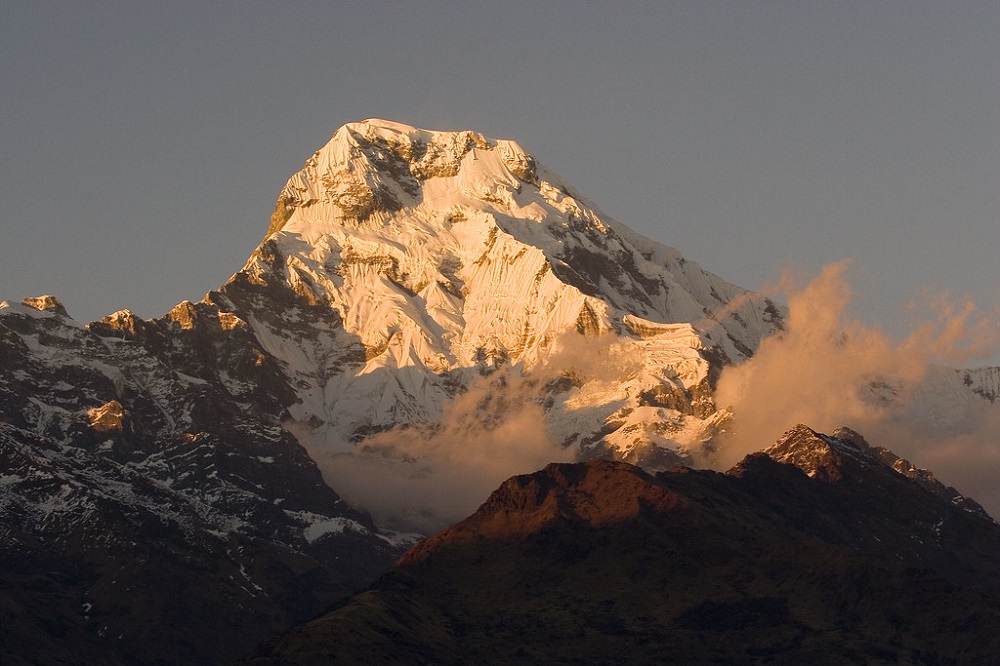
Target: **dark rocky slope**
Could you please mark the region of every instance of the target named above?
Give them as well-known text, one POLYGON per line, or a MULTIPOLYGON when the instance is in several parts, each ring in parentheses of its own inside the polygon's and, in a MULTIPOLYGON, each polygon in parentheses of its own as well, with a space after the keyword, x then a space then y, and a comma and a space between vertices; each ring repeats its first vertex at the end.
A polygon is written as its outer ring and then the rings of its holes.
POLYGON ((345 504, 323 481, 315 464, 279 422, 285 405, 293 399, 283 377, 242 322, 207 305, 182 304, 164 318, 144 321, 122 311, 86 327, 72 320, 55 298, 42 298, 0 308, 0 646, 1 663, 223 663, 244 655, 264 636, 275 635, 371 582, 402 552, 401 544, 378 532, 367 515, 345 504))
POLYGON ((835 439, 799 426, 768 452, 751 455, 725 474, 680 468, 653 476, 624 463, 601 461, 556 465, 506 481, 473 516, 412 548, 377 584, 348 603, 290 633, 260 654, 254 664, 392 663, 989 663, 1000 651, 1000 528, 984 514, 963 509, 881 461, 881 453, 847 430, 835 439), (795 457, 794 465, 776 462, 772 457, 795 457))

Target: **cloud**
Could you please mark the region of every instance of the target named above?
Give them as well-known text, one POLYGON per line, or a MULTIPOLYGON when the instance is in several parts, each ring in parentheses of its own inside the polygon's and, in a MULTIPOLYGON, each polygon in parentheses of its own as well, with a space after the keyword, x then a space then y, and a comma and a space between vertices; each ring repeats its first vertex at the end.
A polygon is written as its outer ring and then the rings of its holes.
POLYGON ((545 364, 527 371, 519 365, 507 366, 472 381, 466 391, 444 405, 441 419, 434 423, 395 428, 364 440, 353 452, 317 458, 329 483, 348 501, 369 510, 378 524, 394 529, 431 533, 471 514, 507 477, 535 471, 550 463, 576 460, 576 448, 566 447, 552 438, 543 405, 549 388, 556 380, 569 378, 575 382, 611 380, 638 370, 642 364, 611 336, 585 337, 572 332, 556 341, 545 364))
POLYGON ((1000 330, 996 316, 981 316, 971 302, 955 303, 945 297, 924 300, 936 316, 917 326, 903 341, 894 341, 877 329, 847 318, 846 312, 852 293, 845 275, 847 263, 829 265, 803 289, 785 283, 790 308, 785 332, 763 341, 755 357, 740 365, 725 368, 720 378, 715 402, 721 407, 731 407, 735 416, 732 430, 723 437, 712 465, 725 469, 747 453, 767 447, 792 425, 801 422, 826 433, 845 425, 863 434, 872 444, 888 448, 917 465, 932 470, 939 479, 983 503, 993 515, 1000 515, 1000 493, 995 489, 1000 478, 1000 405, 994 405, 963 388, 961 375, 950 368, 962 367, 997 352, 1000 330))

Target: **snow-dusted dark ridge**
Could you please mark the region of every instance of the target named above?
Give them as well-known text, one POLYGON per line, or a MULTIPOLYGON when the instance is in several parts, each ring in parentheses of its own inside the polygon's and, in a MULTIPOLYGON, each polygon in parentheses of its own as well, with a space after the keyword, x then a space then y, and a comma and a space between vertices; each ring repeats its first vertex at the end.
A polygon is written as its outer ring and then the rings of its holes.
POLYGON ((57 298, 43 297, 0 303, 0 562, 0 584, 5 590, 0 652, 13 663, 76 663, 228 662, 246 653, 260 639, 308 617, 378 574, 399 553, 406 540, 377 530, 368 515, 349 506, 325 485, 315 464, 279 422, 283 403, 293 400, 274 361, 266 358, 246 326, 203 305, 182 308, 161 319, 143 321, 124 311, 85 327, 70 318, 57 298))

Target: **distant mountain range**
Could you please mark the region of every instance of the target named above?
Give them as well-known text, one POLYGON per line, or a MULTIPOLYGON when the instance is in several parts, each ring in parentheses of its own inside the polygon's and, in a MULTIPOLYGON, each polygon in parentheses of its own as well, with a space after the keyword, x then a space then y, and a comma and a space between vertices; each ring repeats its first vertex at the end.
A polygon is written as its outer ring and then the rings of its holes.
MULTIPOLYGON (((765 539, 815 550, 817 536, 797 525, 798 505, 783 508, 782 490, 744 505, 731 498, 714 508, 666 483, 705 483, 706 493, 748 492, 757 467, 832 512, 845 484, 816 482, 754 456, 726 475, 687 471, 652 477, 647 473, 705 461, 735 416, 714 400, 721 369, 752 357, 762 339, 783 331, 783 307, 735 286, 610 219, 515 143, 468 132, 431 132, 377 119, 345 125, 283 187, 265 238, 241 270, 198 303, 183 302, 162 317, 144 320, 125 310, 83 326, 51 295, 0 304, 0 580, 0 651, 10 663, 223 663, 249 654, 252 648, 370 583, 422 536, 470 514, 503 479, 558 461, 574 462, 507 482, 465 526, 476 524, 503 493, 530 478, 607 479, 608 491, 683 497, 695 514, 780 530, 765 539)), ((920 485, 965 512, 933 508, 957 525, 994 527, 980 507, 892 454, 846 439, 802 435, 828 444, 836 463, 805 470, 820 479, 840 469, 852 441, 864 452, 865 474, 901 494, 891 505, 905 516, 930 510, 920 485)), ((403 616, 378 622, 410 622, 441 644, 412 647, 437 658, 485 647, 482 630, 442 619, 448 597, 402 598, 395 584, 468 527, 458 526, 414 549, 365 599, 397 594, 403 616)), ((689 634, 733 603, 764 604, 767 626, 813 627, 820 647, 833 638, 826 618, 811 622, 783 591, 747 591, 750 580, 713 587, 713 607, 691 612, 689 634)), ((996 368, 954 374, 955 390, 993 402, 1000 390, 996 368)), ((524 514, 508 507, 510 535, 529 540, 547 523, 525 498, 524 514)), ((695 529, 687 568, 728 538, 727 557, 740 561, 732 534, 710 540, 695 529)), ((882 535, 867 524, 835 527, 838 543, 882 535)), ((561 527, 551 566, 580 562, 561 527)), ((648 614, 649 627, 680 624, 671 608, 648 614)), ((599 597, 578 600, 589 613, 615 597, 603 582, 599 597)), ((768 458, 803 467, 796 446, 785 458, 774 449, 768 458)), ((558 622, 568 632, 582 630, 568 609, 558 622)), ((811 643, 791 630, 783 636, 805 650, 811 643)), ((630 627, 645 619, 613 615, 630 627)), ((665 546, 664 536, 650 532, 650 543, 665 546)), ((592 561, 602 576, 613 563, 592 561)), ((658 560, 656 550, 629 555, 658 560)), ((337 613, 355 613, 357 599, 337 613)), ((588 526, 578 536, 600 539, 588 526)))

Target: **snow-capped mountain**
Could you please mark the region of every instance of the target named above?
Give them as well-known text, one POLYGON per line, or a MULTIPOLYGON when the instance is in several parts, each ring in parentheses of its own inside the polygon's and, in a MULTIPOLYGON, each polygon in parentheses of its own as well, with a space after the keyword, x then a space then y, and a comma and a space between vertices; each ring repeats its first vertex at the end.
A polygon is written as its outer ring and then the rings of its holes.
MULTIPOLYGON (((761 338, 781 327, 779 308, 726 282, 611 220, 512 141, 489 139, 473 132, 432 132, 372 119, 342 127, 285 185, 263 242, 234 277, 199 303, 184 302, 162 317, 145 321, 124 310, 84 326, 72 319, 54 296, 0 304, 0 505, 4 512, 0 545, 23 579, 79 564, 70 580, 57 584, 63 628, 107 657, 145 661, 159 650, 176 658, 225 659, 371 579, 402 551, 407 539, 381 530, 324 484, 314 460, 329 462, 332 455, 365 450, 377 433, 411 426, 413 436, 435 432, 457 397, 487 396, 473 407, 459 456, 491 444, 473 435, 508 421, 517 409, 541 415, 534 424, 552 444, 537 459, 609 456, 670 465, 707 441, 727 415, 712 403, 712 386, 721 364, 749 357, 761 338), (159 615, 179 616, 192 604, 209 610, 156 635, 159 615), (234 604, 256 620, 231 623, 221 609, 234 604)), ((26 592, 10 613, 20 644, 45 646, 50 627, 35 595, 26 592)), ((495 471, 486 488, 524 468, 495 471)))
MULTIPOLYGON (((614 458, 663 469, 708 452, 733 415, 714 401, 720 369, 753 356, 762 339, 783 329, 783 310, 767 299, 740 289, 607 217, 513 141, 490 139, 473 132, 433 132, 377 119, 343 126, 284 186, 262 244, 231 279, 196 303, 184 301, 162 317, 144 320, 125 310, 83 326, 51 295, 0 304, 0 556, 0 585, 14 592, 0 604, 0 652, 15 662, 78 661, 81 649, 98 663, 219 662, 233 659, 376 578, 417 537, 384 530, 367 511, 342 499, 387 497, 431 525, 468 514, 501 480, 557 460, 614 458), (450 508, 439 516, 422 503, 430 496, 450 508), (390 483, 392 473, 414 485, 411 496, 390 483), (496 464, 508 448, 514 465, 496 464), (348 494, 360 486, 372 495, 348 494)), ((995 401, 1000 387, 995 369, 950 374, 939 386, 995 401)), ((933 487, 932 478, 901 460, 886 463, 933 487)))
POLYGON ((505 366, 540 379, 536 397, 546 405, 548 427, 555 442, 573 444, 587 456, 610 450, 617 458, 675 461, 708 439, 720 417, 712 401, 712 381, 721 364, 748 357, 762 338, 781 326, 781 312, 772 302, 735 287, 686 260, 676 251, 643 238, 607 217, 513 141, 489 139, 473 132, 432 132, 377 119, 346 125, 290 179, 281 193, 267 237, 240 272, 205 301, 247 323, 265 350, 281 366, 298 401, 288 407, 297 434, 315 456, 347 451, 369 433, 438 420, 444 404, 483 375, 505 366), (619 368, 609 380, 606 367, 619 368))

